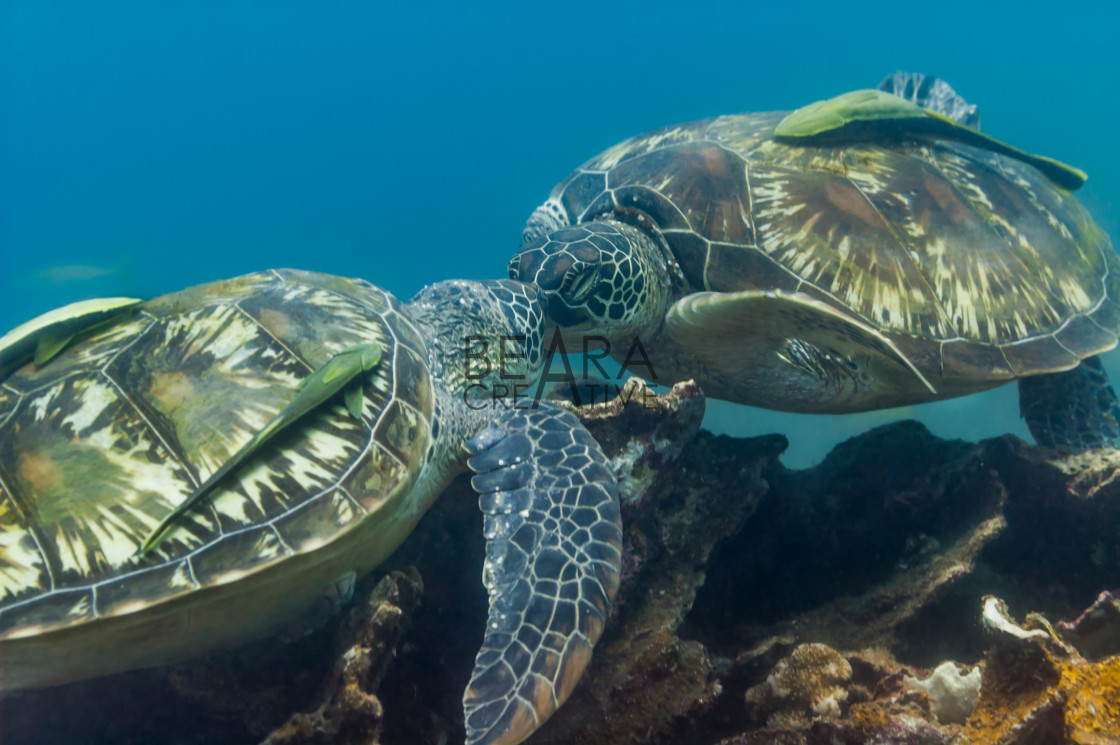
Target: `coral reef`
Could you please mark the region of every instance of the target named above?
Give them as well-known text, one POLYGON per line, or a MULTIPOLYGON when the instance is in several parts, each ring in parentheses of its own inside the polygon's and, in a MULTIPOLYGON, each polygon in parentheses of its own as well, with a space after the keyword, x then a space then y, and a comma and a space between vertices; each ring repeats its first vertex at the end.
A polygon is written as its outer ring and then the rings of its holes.
POLYGON ((359 603, 347 616, 337 636, 341 643, 334 668, 321 689, 319 705, 310 713, 297 712, 263 741, 262 745, 362 745, 379 741, 383 715, 382 705, 375 695, 406 626, 409 615, 418 607, 424 586, 415 570, 406 573, 392 572, 379 582, 365 603, 359 603))
POLYGON ((934 713, 939 723, 954 724, 963 724, 976 706, 981 682, 981 671, 979 666, 975 666, 967 673, 962 673, 959 665, 948 660, 937 667, 928 678, 920 679, 904 676, 904 682, 908 685, 923 690, 932 700, 934 713))
POLYGON ((1059 639, 1048 621, 1034 613, 1027 621, 1042 628, 1026 628, 1012 621, 1002 600, 990 596, 984 601, 983 624, 996 638, 996 643, 987 654, 979 700, 967 723, 963 735, 965 742, 980 745, 1029 745, 1033 743, 1075 743, 1079 745, 1105 745, 1120 742, 1120 657, 1113 656, 1096 663, 1086 661, 1072 646, 1059 639))
MULTIPOLYGON (((1120 733, 1120 605, 1115 590, 1120 564, 1120 451, 1067 456, 1004 437, 977 443, 939 440, 913 421, 887 425, 841 444, 817 467, 793 472, 781 464, 784 436, 735 439, 698 430, 705 400, 694 384, 681 384, 659 397, 639 381, 630 381, 615 400, 576 409, 612 458, 623 491, 624 569, 618 601, 587 673, 569 701, 528 743, 738 745, 1119 743, 1120 733)), ((335 742, 436 745, 463 741, 461 697, 483 629, 487 602, 479 577, 484 547, 477 498, 464 478, 452 486, 396 554, 358 589, 369 601, 296 642, 265 641, 168 670, 146 671, 50 690, 19 693, 0 702, 0 741, 15 742, 209 743, 223 745, 335 742)))
POLYGON ((818 643, 800 644, 775 665, 764 682, 749 689, 745 697, 748 704, 753 704, 766 713, 766 725, 771 728, 792 727, 805 727, 814 717, 839 717, 842 705, 848 698, 847 686, 852 676, 852 666, 836 651, 826 645, 818 643))

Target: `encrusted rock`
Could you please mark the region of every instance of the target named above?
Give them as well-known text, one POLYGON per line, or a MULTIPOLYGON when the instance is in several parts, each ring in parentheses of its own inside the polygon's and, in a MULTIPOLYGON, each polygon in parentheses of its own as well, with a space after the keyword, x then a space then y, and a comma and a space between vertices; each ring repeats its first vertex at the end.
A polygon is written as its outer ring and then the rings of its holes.
POLYGON ((582 745, 641 743, 671 737, 675 727, 707 710, 722 690, 717 669, 719 665, 700 642, 681 637, 681 626, 705 577, 705 569, 714 546, 740 529, 769 488, 763 475, 777 469, 777 456, 787 446, 784 438, 773 437, 742 441, 695 434, 703 408, 703 398, 694 383, 677 384, 669 393, 650 400, 642 381, 629 381, 625 390, 635 387, 632 396, 577 410, 611 457, 622 480, 642 481, 645 492, 623 504, 624 542, 622 583, 616 610, 594 654, 590 668, 568 703, 530 740, 533 744, 578 742, 582 745), (619 429, 618 417, 628 422, 619 429))
POLYGON ((658 395, 641 378, 629 378, 616 397, 604 402, 578 407, 566 401, 559 402, 578 414, 612 461, 619 482, 620 498, 624 507, 632 506, 650 493, 655 479, 679 458, 685 446, 691 443, 699 429, 705 410, 705 399, 694 381, 677 383, 666 394, 658 395))
POLYGON ((1099 662, 1088 662, 1074 649, 1057 638, 1045 619, 1035 616, 1035 623, 1043 627, 1031 629, 1016 623, 1009 617, 1005 603, 995 598, 985 598, 983 624, 995 636, 996 644, 987 654, 978 704, 969 719, 963 734, 965 742, 976 745, 1033 745, 1037 743, 1068 743, 1072 745, 1113 745, 1120 740, 1120 656, 1109 657, 1099 662))
POLYGON ((805 727, 815 717, 840 717, 841 705, 848 699, 847 685, 852 676, 852 668, 845 658, 828 646, 816 642, 798 645, 789 655, 778 662, 764 682, 746 691, 746 703, 755 705, 764 715, 768 727, 775 728, 805 727))
POLYGON ((342 650, 331 674, 321 690, 319 704, 312 712, 293 714, 288 721, 263 740, 261 745, 371 745, 379 741, 384 709, 375 694, 411 614, 418 606, 424 589, 419 574, 413 569, 410 573, 392 572, 379 582, 364 603, 360 603, 348 613, 339 634, 342 650))
POLYGON ((929 710, 928 701, 913 690, 892 697, 854 704, 842 720, 819 719, 813 722, 806 734, 806 745, 866 745, 873 743, 884 745, 957 745, 959 728, 937 724, 929 710))
MULTIPOLYGON (((871 649, 843 655, 853 674, 843 685, 847 697, 838 714, 827 716, 809 716, 804 706, 798 716, 768 717, 768 725, 756 724, 735 736, 722 740, 719 745, 768 745, 773 742, 806 745, 866 745, 870 743, 885 745, 958 745, 959 726, 938 724, 932 710, 932 700, 926 693, 903 682, 911 672, 882 650, 871 649)), ((744 657, 740 671, 753 678, 757 675, 750 670, 778 649, 790 649, 786 641, 775 639, 744 657)), ((769 683, 764 681, 750 689, 748 699, 763 696, 769 699, 769 683)), ((771 681, 780 672, 773 662, 766 678, 771 681)), ((753 718, 766 711, 754 704, 753 718)))

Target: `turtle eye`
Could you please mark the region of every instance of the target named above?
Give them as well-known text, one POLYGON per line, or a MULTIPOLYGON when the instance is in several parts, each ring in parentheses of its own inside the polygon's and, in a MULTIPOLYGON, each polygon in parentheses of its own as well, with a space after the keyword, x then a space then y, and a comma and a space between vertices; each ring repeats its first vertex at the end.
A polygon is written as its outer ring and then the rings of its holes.
POLYGON ((572 305, 578 305, 586 301, 598 284, 601 277, 601 265, 597 263, 591 263, 576 261, 565 273, 559 289, 560 296, 568 303, 572 305))

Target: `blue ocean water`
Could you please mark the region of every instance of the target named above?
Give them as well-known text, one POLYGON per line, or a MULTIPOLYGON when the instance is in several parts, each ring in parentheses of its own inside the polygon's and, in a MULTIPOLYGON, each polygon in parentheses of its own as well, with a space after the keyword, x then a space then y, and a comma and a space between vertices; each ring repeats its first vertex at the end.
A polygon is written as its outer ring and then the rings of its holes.
MULTIPOLYGON (((1102 3, 1056 4, 1041 12, 1019 3, 732 3, 570 3, 527 6, 431 3, 66 2, 9 0, 0 5, 0 330, 64 303, 100 294, 150 296, 266 267, 289 266, 367 278, 407 299, 424 284, 448 277, 502 277, 526 217, 560 179, 587 158, 628 136, 669 123, 733 112, 792 108, 851 89, 872 86, 897 69, 937 73, 982 109, 984 129, 1005 140, 1081 167, 1091 175, 1080 196, 1104 229, 1117 236, 1120 183, 1115 37, 1120 11, 1102 3)), ((719 404, 710 406, 709 427, 737 434, 782 431, 791 437, 790 465, 811 463, 838 439, 896 416, 918 416, 944 436, 980 437, 1011 431, 1026 437, 1013 386, 983 396, 857 417, 797 417, 719 404)))

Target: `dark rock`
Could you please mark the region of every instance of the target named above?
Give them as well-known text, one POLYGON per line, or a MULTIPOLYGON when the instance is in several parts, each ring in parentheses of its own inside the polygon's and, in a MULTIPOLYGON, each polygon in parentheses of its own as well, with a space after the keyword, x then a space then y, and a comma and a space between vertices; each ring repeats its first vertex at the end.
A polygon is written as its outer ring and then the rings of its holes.
POLYGON ((1110 592, 1106 591, 1101 593, 1093 604, 1074 620, 1067 622, 1060 622, 1057 626, 1063 638, 1077 648, 1088 660, 1096 660, 1113 655, 1120 654, 1120 600, 1116 596, 1120 591, 1110 592))

